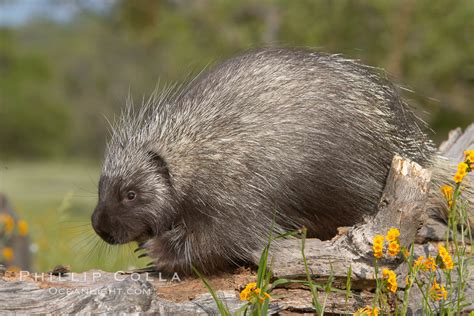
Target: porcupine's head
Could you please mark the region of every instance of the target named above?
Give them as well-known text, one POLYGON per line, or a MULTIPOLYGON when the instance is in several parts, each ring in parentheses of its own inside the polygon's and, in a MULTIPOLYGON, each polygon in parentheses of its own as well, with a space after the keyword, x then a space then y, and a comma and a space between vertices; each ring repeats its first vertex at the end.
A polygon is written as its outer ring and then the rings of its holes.
POLYGON ((133 241, 141 242, 157 235, 167 227, 171 225, 173 214, 170 172, 166 162, 158 152, 158 147, 155 139, 157 120, 157 112, 148 106, 135 115, 131 106, 127 106, 127 110, 123 114, 118 124, 112 128, 112 136, 107 145, 106 153, 98 188, 98 202, 91 218, 93 228, 100 237, 109 244, 121 244, 133 241))

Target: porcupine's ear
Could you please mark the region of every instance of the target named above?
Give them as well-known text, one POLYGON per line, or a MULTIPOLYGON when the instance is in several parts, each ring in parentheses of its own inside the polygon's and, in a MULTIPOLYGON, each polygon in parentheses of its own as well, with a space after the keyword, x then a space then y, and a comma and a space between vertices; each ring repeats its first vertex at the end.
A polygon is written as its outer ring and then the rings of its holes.
POLYGON ((148 154, 150 158, 150 161, 154 164, 158 171, 165 179, 169 181, 170 179, 170 175, 168 167, 166 161, 157 153, 153 151, 149 151, 148 154))

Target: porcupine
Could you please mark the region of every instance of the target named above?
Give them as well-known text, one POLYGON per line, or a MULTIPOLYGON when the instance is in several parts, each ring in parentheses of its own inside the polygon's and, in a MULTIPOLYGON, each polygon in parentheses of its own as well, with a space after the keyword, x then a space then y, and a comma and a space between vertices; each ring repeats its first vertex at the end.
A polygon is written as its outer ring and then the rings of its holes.
POLYGON ((188 273, 192 264, 201 272, 212 273, 233 265, 249 261, 252 252, 266 243, 271 226, 276 233, 307 227, 309 236, 327 239, 335 235, 338 227, 352 225, 375 212, 394 154, 400 154, 428 168, 437 158, 433 145, 423 130, 425 125, 414 115, 400 95, 399 88, 388 80, 380 71, 343 57, 299 48, 263 48, 244 53, 207 70, 185 85, 161 96, 155 95, 137 112, 130 104, 114 128, 107 148, 99 185, 99 200, 92 217, 93 228, 109 244, 120 244, 134 241, 143 242, 148 255, 154 260, 158 271, 188 273))

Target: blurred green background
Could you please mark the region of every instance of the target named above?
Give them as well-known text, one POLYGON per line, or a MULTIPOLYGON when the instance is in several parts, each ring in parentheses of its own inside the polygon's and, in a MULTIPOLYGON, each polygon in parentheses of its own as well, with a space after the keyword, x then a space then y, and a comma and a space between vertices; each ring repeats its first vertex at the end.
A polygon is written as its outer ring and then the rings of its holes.
POLYGON ((474 120, 474 42, 472 36, 474 28, 474 4, 473 0, 443 1, 424 0, 370 1, 319 1, 243 0, 239 1, 181 0, 82 0, 71 1, 49 0, 0 0, 0 192, 5 192, 19 214, 29 222, 35 253, 34 270, 45 271, 57 264, 67 264, 77 271, 93 268, 112 270, 141 266, 148 261, 137 261, 131 253, 132 246, 108 247, 99 242, 91 230, 89 220, 96 198, 96 187, 104 145, 108 135, 106 117, 112 120, 119 112, 128 94, 139 104, 159 83, 177 82, 207 66, 247 49, 264 45, 309 46, 325 52, 340 53, 368 64, 386 69, 393 79, 406 88, 405 96, 433 129, 433 138, 438 142, 445 139, 449 130, 458 126, 465 127, 474 120))

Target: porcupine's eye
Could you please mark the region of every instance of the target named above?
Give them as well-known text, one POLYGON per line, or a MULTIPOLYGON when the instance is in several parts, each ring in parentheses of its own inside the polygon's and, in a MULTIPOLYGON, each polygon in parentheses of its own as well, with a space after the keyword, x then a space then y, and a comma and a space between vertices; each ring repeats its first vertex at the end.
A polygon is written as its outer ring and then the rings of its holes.
POLYGON ((130 201, 135 199, 136 195, 137 194, 133 191, 129 191, 128 193, 127 191, 127 199, 130 201))

